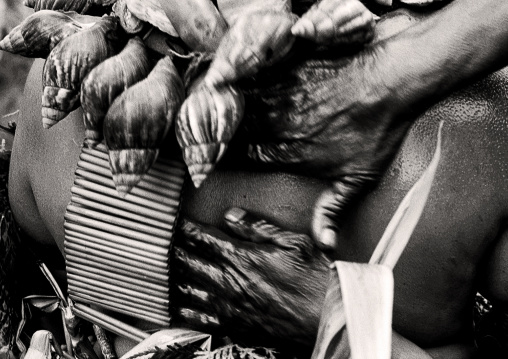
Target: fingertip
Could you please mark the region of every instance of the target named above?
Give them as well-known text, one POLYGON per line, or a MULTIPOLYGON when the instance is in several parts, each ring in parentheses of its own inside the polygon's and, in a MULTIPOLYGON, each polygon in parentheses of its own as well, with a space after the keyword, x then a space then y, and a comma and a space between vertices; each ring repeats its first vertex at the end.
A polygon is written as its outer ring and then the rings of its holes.
POLYGON ((172 272, 177 273, 179 274, 177 275, 185 275, 188 271, 188 265, 189 257, 186 251, 181 248, 182 247, 175 246, 173 247, 172 266, 172 272))
POLYGON ((273 242, 274 238, 273 238, 276 233, 280 232, 280 229, 255 215, 237 207, 230 209, 225 215, 226 222, 229 227, 241 240, 248 241, 255 243, 266 242, 273 242))
POLYGON ((203 307, 209 307, 210 303, 210 296, 208 292, 204 290, 195 287, 187 283, 181 283, 176 285, 176 290, 184 299, 187 304, 194 304, 203 307))
POLYGON ((237 239, 244 240, 251 240, 252 232, 252 215, 246 211, 242 209, 237 207, 233 207, 226 212, 224 216, 226 224, 232 231, 234 233, 239 236, 237 239))
POLYGON ((209 242, 213 242, 213 238, 210 239, 210 231, 213 231, 213 227, 208 226, 198 223, 192 221, 188 219, 186 219, 180 222, 179 229, 185 238, 187 243, 193 246, 198 245, 203 245, 209 242))
POLYGON ((222 256, 219 244, 220 240, 215 238, 216 233, 210 234, 213 228, 205 228, 200 224, 191 221, 187 219, 179 224, 178 233, 178 237, 175 241, 174 251, 175 255, 175 259, 185 262, 187 261, 190 255, 199 255, 202 259, 218 257, 222 256))

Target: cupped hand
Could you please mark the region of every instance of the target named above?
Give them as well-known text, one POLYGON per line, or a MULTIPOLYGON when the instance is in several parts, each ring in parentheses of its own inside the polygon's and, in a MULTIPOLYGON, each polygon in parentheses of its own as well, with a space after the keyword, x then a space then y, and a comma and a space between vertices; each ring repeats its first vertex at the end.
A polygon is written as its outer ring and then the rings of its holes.
POLYGON ((177 308, 178 317, 192 326, 207 330, 227 328, 227 335, 256 338, 273 338, 309 346, 313 345, 318 328, 320 312, 324 298, 328 276, 328 262, 308 236, 283 230, 240 209, 234 208, 225 214, 226 222, 237 238, 232 237, 213 227, 203 225, 187 220, 182 220, 175 243, 175 257, 173 262, 174 303, 177 308))

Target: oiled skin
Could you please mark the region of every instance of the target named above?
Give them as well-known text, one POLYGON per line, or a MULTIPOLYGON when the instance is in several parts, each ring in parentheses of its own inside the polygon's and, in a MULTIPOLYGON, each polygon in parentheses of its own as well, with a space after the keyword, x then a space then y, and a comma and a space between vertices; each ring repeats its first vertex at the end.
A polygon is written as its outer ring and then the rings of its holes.
POLYGON ((313 215, 312 230, 313 237, 322 248, 337 249, 343 216, 349 204, 355 201, 365 188, 377 181, 398 147, 414 117, 431 101, 443 98, 454 88, 508 64, 508 58, 502 49, 507 38, 502 31, 490 31, 490 28, 507 21, 508 7, 488 1, 466 1, 452 2, 443 8, 427 15, 408 15, 402 11, 389 13, 377 24, 375 39, 360 51, 360 57, 339 49, 329 57, 312 54, 309 62, 289 62, 258 78, 262 100, 255 98, 252 112, 247 105, 247 118, 265 110, 266 115, 257 117, 248 126, 251 144, 250 156, 261 162, 279 165, 318 177, 332 180, 332 186, 320 196, 313 215), (497 19, 492 16, 494 10, 498 15, 497 19), (313 64, 312 56, 319 59, 313 64))
MULTIPOLYGON (((397 155, 377 188, 352 207, 346 216, 340 238, 338 258, 366 262, 398 204, 429 162, 435 145, 438 120, 445 120, 442 161, 426 209, 413 237, 395 270, 394 330, 424 348, 455 344, 471 335, 471 307, 474 294, 481 282, 490 297, 501 302, 508 302, 506 270, 507 225, 508 167, 508 133, 507 114, 508 74, 505 70, 447 98, 426 112, 412 127, 397 155), (482 271, 486 266, 490 272, 482 271)), ((39 242, 63 247, 63 216, 70 197, 73 175, 84 134, 80 110, 74 113, 49 131, 43 130, 40 121, 40 78, 41 62, 37 62, 30 74, 25 93, 25 105, 15 139, 10 180, 10 199, 16 217, 23 229, 39 242)), ((217 226, 223 226, 221 216, 232 204, 251 210, 290 230, 309 233, 310 221, 314 203, 327 184, 314 179, 278 173, 230 171, 223 169, 212 176, 199 191, 186 190, 183 212, 186 217, 217 226)), ((314 289, 313 308, 300 308, 307 326, 302 326, 302 336, 312 341, 317 323, 316 312, 325 289, 327 275, 323 270, 319 288, 314 289)), ((243 323, 250 313, 238 313, 237 322, 243 323)), ((302 275, 297 279, 305 289, 307 277, 302 275)), ((286 276, 285 272, 272 271, 271 275, 286 276)), ((253 270, 244 264, 238 270, 253 270)), ((262 308, 253 307, 254 312, 262 313, 262 308)), ((177 283, 188 279, 175 277, 177 283)))
MULTIPOLYGON (((445 119, 442 160, 426 209, 413 237, 395 270, 394 329, 423 347, 444 345, 464 337, 471 329, 471 305, 480 273, 480 262, 488 259, 493 248, 507 248, 506 226, 508 177, 508 149, 504 144, 508 136, 506 96, 508 72, 504 70, 453 96, 431 109, 414 124, 397 156, 375 191, 366 196, 347 216, 340 254, 344 260, 366 261, 398 204, 428 163, 435 145, 437 122, 445 119)), ((11 168, 10 191, 11 204, 17 219, 27 233, 42 243, 63 245, 63 215, 70 198, 70 189, 83 135, 83 129, 79 111, 74 112, 71 117, 49 131, 43 130, 39 121, 40 65, 39 61, 31 72, 26 92, 26 106, 16 134, 11 168)), ((220 226, 222 213, 232 205, 240 206, 272 219, 284 227, 297 231, 308 230, 313 204, 324 184, 316 180, 279 173, 249 173, 223 171, 216 174, 198 191, 186 191, 184 213, 192 219, 220 226)), ((498 300, 507 301, 506 278, 502 271, 506 269, 506 257, 502 258, 493 270, 496 276, 481 274, 481 282, 488 287, 498 300)))
MULTIPOLYGON (((506 258, 499 249, 506 246, 507 226, 506 186, 508 178, 508 152, 504 143, 508 136, 506 93, 508 72, 506 69, 462 91, 458 92, 433 107, 416 121, 393 162, 375 190, 357 203, 345 217, 339 244, 338 259, 366 262, 399 203, 429 163, 435 147, 438 121, 444 119, 442 160, 425 211, 406 250, 395 269, 395 289, 394 328, 423 347, 432 346, 470 335, 473 296, 477 289, 475 281, 494 287, 499 300, 506 301, 506 258), (494 247, 497 254, 496 282, 491 284, 492 275, 481 272, 480 261, 489 262, 489 256, 494 247)), ((247 207, 293 230, 309 229, 312 204, 322 187, 320 182, 279 175, 266 178, 258 174, 253 179, 265 179, 254 186, 246 173, 234 182, 227 181, 228 173, 214 175, 215 181, 207 183, 209 190, 201 189, 187 198, 186 206, 192 209, 191 218, 208 223, 220 223, 222 213, 231 205, 247 207), (307 216, 287 218, 288 208, 299 214, 307 212, 307 216), (267 204, 257 198, 272 198, 267 204), (236 196, 223 196, 234 192, 239 191, 236 196), (294 184, 288 184, 290 177, 294 184)))

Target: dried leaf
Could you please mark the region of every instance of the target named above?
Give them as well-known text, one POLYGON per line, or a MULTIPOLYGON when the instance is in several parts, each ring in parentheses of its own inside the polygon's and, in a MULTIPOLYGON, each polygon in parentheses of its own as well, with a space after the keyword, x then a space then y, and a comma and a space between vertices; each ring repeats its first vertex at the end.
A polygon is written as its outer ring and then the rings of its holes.
POLYGON ((25 359, 51 359, 51 345, 52 335, 50 331, 44 330, 39 330, 34 333, 31 339, 30 346, 25 356, 25 359))
POLYGON ((63 293, 56 280, 44 262, 40 261, 39 260, 38 265, 41 271, 48 281, 53 289, 56 295, 64 307, 68 307, 68 303, 63 293))

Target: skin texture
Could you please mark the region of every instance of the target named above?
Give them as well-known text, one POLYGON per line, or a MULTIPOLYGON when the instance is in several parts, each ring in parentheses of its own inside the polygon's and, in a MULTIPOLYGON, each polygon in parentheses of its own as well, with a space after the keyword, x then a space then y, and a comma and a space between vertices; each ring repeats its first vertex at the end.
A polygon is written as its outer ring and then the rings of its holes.
MULTIPOLYGON (((218 323, 223 326, 231 326, 245 335, 253 328, 263 328, 262 333, 265 341, 269 341, 271 337, 282 338, 312 346, 312 337, 308 333, 317 332, 320 305, 316 305, 315 301, 321 299, 323 294, 323 279, 327 277, 327 261, 306 235, 299 235, 292 232, 281 232, 268 236, 265 245, 255 245, 250 238, 239 233, 234 237, 245 240, 241 242, 215 229, 188 221, 183 221, 181 227, 181 233, 183 237, 175 251, 175 265, 176 273, 187 279, 177 284, 175 290, 179 302, 187 304, 177 310, 182 319, 191 318, 193 312, 202 312, 209 316, 209 325, 211 329, 218 323), (306 277, 307 284, 303 287, 300 282, 301 277, 306 277), (209 287, 209 282, 217 282, 218 286, 209 287), (250 313, 239 320, 239 313, 250 313), (230 269, 224 271, 223 267, 227 262, 230 269), (300 308, 310 308, 301 312, 300 308), (311 326, 304 332, 302 328, 311 326), (279 273, 286 273, 282 277, 279 273)), ((238 227, 253 227, 249 224, 229 223, 231 230, 238 232, 238 227)))
MULTIPOLYGON (((394 339, 394 358, 404 348, 412 345, 404 337, 428 351, 433 357, 467 358, 471 341, 472 301, 480 282, 486 295, 498 302, 508 302, 506 271, 506 256, 499 256, 507 248, 507 227, 508 149, 505 145, 508 135, 506 96, 508 92, 507 71, 503 70, 450 96, 421 115, 411 127, 395 157, 376 188, 353 203, 343 218, 334 258, 363 262, 367 261, 399 202, 428 165, 435 146, 438 121, 444 120, 442 158, 426 209, 409 244, 395 268, 394 339)), ((310 234, 314 205, 329 182, 260 168, 255 173, 245 158, 232 169, 225 164, 205 182, 200 190, 186 189, 182 214, 184 219, 175 242, 175 268, 181 275, 175 277, 175 306, 181 319, 190 325, 202 328, 218 327, 233 336, 250 337, 250 342, 266 336, 285 339, 307 347, 314 340, 326 283, 325 258, 311 246, 309 238, 297 237, 304 245, 291 248, 275 240, 260 244, 246 242, 225 225, 222 216, 230 206, 240 206, 290 231, 310 234), (291 323, 281 328, 280 321, 291 323)), ((79 109, 49 131, 43 130, 40 120, 41 61, 32 68, 25 92, 24 107, 15 138, 9 190, 12 208, 23 230, 51 252, 51 246, 63 247, 63 218, 84 133, 79 109)), ((474 64, 467 61, 463 71, 470 71, 474 64)), ((416 91, 423 83, 416 83, 411 91, 416 91)), ((343 71, 356 68, 354 64, 343 71)))
POLYGON ((488 32, 492 24, 501 24, 508 19, 506 6, 497 6, 498 16, 492 16, 493 5, 486 1, 475 2, 467 0, 454 2, 419 21, 396 26, 390 21, 380 21, 377 38, 362 50, 359 54, 337 56, 337 52, 326 55, 317 55, 311 51, 300 51, 300 55, 309 53, 318 60, 320 66, 314 66, 313 60, 302 62, 298 57, 288 64, 280 65, 284 70, 276 69, 256 79, 259 90, 252 91, 253 98, 252 112, 247 105, 246 113, 257 118, 249 124, 250 156, 258 161, 332 180, 332 185, 318 199, 312 225, 313 237, 322 248, 333 250, 337 248, 343 215, 350 203, 354 202, 367 186, 377 182, 399 145, 416 115, 432 101, 448 93, 455 87, 503 64, 508 60, 505 52, 498 48, 507 40, 502 31, 488 32))

